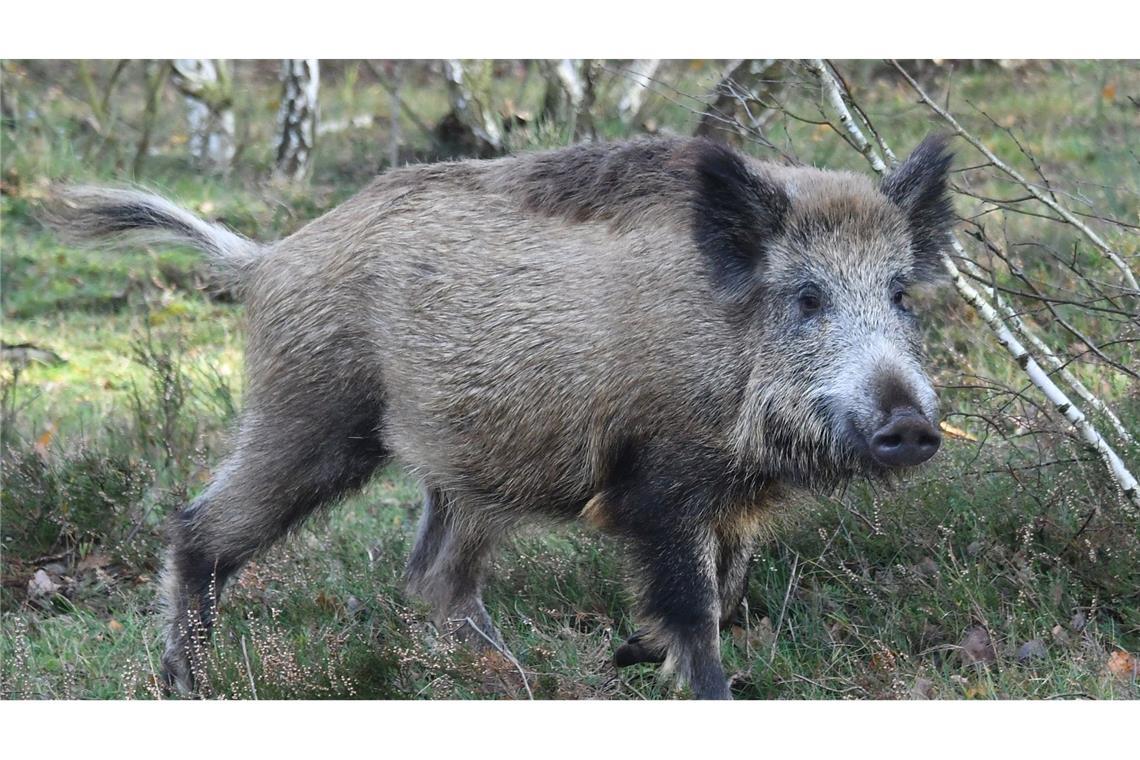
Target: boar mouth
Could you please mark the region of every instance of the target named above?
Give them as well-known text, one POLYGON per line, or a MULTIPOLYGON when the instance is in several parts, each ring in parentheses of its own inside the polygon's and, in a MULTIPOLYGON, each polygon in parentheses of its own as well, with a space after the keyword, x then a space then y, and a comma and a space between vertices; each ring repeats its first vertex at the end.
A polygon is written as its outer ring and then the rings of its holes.
POLYGON ((861 432, 855 422, 853 414, 845 417, 838 431, 837 440, 840 456, 851 462, 850 469, 851 473, 872 477, 878 479, 889 479, 890 475, 904 468, 892 467, 876 459, 872 451, 870 440, 866 435, 861 432))

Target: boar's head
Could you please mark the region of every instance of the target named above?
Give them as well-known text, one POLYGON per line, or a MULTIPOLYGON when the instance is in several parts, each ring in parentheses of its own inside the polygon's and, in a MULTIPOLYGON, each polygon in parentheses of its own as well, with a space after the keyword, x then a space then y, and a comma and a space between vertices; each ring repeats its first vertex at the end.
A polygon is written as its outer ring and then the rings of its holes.
POLYGON ((726 151, 708 148, 697 163, 701 189, 695 232, 697 243, 711 260, 714 279, 747 333, 752 364, 733 438, 737 456, 765 476, 813 485, 834 484, 856 475, 883 475, 927 461, 939 449, 938 406, 932 383, 923 366, 923 352, 909 294, 915 289, 938 279, 953 213, 947 193, 947 176, 951 159, 941 138, 929 138, 877 186, 866 177, 853 174, 745 163, 726 151))

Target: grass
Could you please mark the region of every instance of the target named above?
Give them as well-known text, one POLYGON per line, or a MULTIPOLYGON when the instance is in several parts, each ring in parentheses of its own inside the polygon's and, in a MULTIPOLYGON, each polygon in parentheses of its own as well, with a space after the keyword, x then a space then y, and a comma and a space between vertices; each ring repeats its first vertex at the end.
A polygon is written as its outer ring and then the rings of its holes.
MULTIPOLYGON (((222 453, 241 393, 241 307, 209 296, 200 258, 181 250, 99 253, 63 248, 34 222, 35 203, 52 179, 120 180, 130 155, 130 140, 104 146, 84 131, 71 68, 6 63, 5 75, 21 107, 38 109, 38 121, 3 129, 2 268, 3 340, 52 349, 65 363, 4 367, 0 690, 6 698, 156 698, 159 642, 153 595, 164 517, 201 489, 222 453)), ((949 439, 936 464, 891 492, 857 484, 838 495, 805 501, 789 528, 756 552, 745 621, 722 635, 723 658, 739 698, 1140 698, 1136 677, 1112 666, 1114 653, 1140 651, 1140 542, 1137 517, 1125 510, 1095 457, 1048 414, 1009 392, 987 390, 978 379, 1020 387, 1016 369, 979 336, 978 321, 950 293, 927 298, 927 336, 949 420, 980 440, 949 439), (970 640, 981 626, 992 647, 970 640)), ((431 631, 423 604, 403 592, 401 575, 418 515, 418 486, 395 468, 246 567, 223 600, 203 691, 216 698, 525 698, 527 689, 508 659, 474 655, 431 631)), ((611 653, 637 627, 622 545, 577 525, 519 534, 496 559, 486 602, 537 698, 665 698, 686 695, 650 665, 615 672, 611 653)), ((273 89, 250 67, 239 74, 239 119, 248 124, 243 158, 229 179, 194 176, 181 158, 177 102, 165 102, 144 181, 256 238, 278 238, 349 195, 382 166, 384 132, 351 130, 325 137, 310 188, 293 191, 265 185, 273 89)), ((954 80, 956 97, 1023 126, 1051 172, 1084 180, 1104 211, 1125 217, 1137 200, 1122 127, 1130 112, 1104 94, 1109 81, 1121 92, 1138 92, 1140 76, 1128 65, 1072 63, 1010 74, 985 69, 962 71, 954 80)), ((864 62, 846 70, 864 89, 873 118, 906 146, 928 130, 905 91, 864 62)), ((348 63, 324 81, 325 118, 386 112, 386 94, 348 63)), ((784 119, 769 134, 813 163, 862 169, 828 130, 784 119)), ((1137 387, 1091 362, 1072 367, 1135 428, 1137 387)), ((431 123, 447 105, 431 79, 412 77, 404 92, 409 105, 431 123)), ((1005 234, 1056 246, 1069 245, 1064 231, 1011 216, 1005 234)), ((693 119, 684 106, 659 97, 651 115, 670 130, 689 131, 693 119)), ((964 118, 1016 164, 1021 160, 1008 136, 963 105, 964 118)), ((503 76, 500 95, 531 103, 541 96, 536 77, 525 85, 503 76)), ((545 145, 566 139, 559 129, 516 134, 517 145, 545 145)), ((678 88, 696 92, 712 67, 682 71, 678 88)), ((124 124, 136 118, 130 81, 120 96, 124 124)), ((427 140, 404 123, 413 155, 429 151, 427 140)), ((1119 234, 1113 243, 1135 258, 1135 238, 1119 234)), ((617 137, 627 128, 603 119, 599 131, 617 137)), ((1127 343, 1113 357, 1136 367, 1127 343)), ((1140 462, 1140 449, 1120 451, 1130 463, 1140 462)), ((1088 313, 1069 315, 1089 330, 1088 313)), ((1047 322, 1050 338, 1066 335, 1047 322)))

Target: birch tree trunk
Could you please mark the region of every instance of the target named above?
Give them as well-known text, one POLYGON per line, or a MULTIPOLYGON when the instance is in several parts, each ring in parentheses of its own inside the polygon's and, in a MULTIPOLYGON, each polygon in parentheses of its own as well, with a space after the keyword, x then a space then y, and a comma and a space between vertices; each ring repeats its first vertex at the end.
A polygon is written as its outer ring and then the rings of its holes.
POLYGON ((400 121, 401 104, 400 93, 403 83, 404 66, 402 62, 392 61, 388 72, 392 80, 389 103, 389 167, 395 167, 399 165, 400 153, 400 147, 402 140, 400 121))
POLYGON ((593 60, 571 59, 562 59, 558 61, 543 61, 540 68, 547 83, 541 119, 558 124, 568 124, 574 140, 592 140, 596 137, 592 114, 592 109, 595 98, 595 66, 593 60))
POLYGON ((281 100, 277 118, 278 138, 274 176, 292 182, 298 182, 307 178, 311 171, 311 161, 317 132, 319 81, 319 63, 317 59, 287 59, 282 62, 281 78, 282 84, 281 100))
POLYGON ((132 174, 135 178, 140 176, 150 149, 150 144, 158 111, 159 102, 163 86, 169 73, 163 62, 149 59, 144 66, 145 86, 146 95, 140 135, 136 148, 135 156, 132 165, 132 174))
POLYGON ((171 62, 172 83, 185 98, 189 128, 189 148, 192 160, 198 168, 208 171, 228 172, 236 150, 235 125, 232 107, 232 82, 226 60, 178 59, 171 62))
POLYGON ((643 59, 633 61, 625 75, 629 80, 629 84, 618 104, 619 116, 624 124, 629 125, 635 123, 641 111, 649 87, 661 63, 661 59, 643 59))
POLYGON ((491 106, 492 60, 464 60, 452 59, 444 62, 444 66, 451 106, 450 121, 472 139, 477 153, 484 156, 502 153, 504 148, 503 135, 499 118, 491 106))

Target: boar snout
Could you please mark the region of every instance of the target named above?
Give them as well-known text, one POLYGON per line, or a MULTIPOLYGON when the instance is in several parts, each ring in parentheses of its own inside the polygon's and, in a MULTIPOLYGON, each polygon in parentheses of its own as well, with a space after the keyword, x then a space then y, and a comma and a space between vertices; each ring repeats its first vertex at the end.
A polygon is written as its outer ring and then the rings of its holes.
POLYGON ((915 466, 931 458, 941 445, 941 433, 923 416, 913 408, 905 407, 894 411, 886 423, 870 437, 869 447, 873 457, 878 463, 888 467, 915 466))

